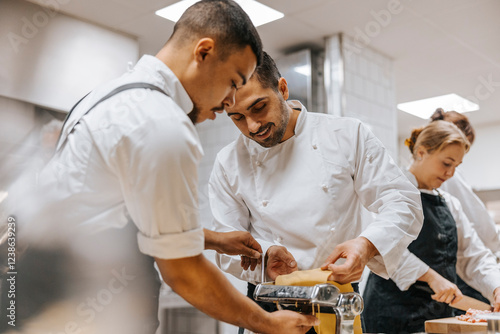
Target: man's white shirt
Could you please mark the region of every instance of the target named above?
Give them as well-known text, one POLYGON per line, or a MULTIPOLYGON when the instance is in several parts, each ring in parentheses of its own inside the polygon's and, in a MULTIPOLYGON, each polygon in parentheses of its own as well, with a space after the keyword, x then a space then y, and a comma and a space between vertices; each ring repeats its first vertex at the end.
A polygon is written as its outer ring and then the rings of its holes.
MULTIPOLYGON (((93 233, 112 228, 121 228, 128 222, 127 213, 138 228, 138 242, 140 251, 145 254, 166 259, 182 258, 200 254, 204 248, 204 234, 198 218, 198 179, 197 168, 203 152, 196 129, 187 115, 194 108, 189 96, 171 70, 157 58, 150 56, 143 56, 133 70, 119 78, 97 88, 78 105, 64 129, 64 134, 81 117, 80 121, 59 150, 40 175, 39 191, 44 195, 34 199, 34 206, 41 207, 35 218, 62 222, 53 226, 68 226, 69 234, 84 230, 93 233), (144 82, 156 85, 169 95, 147 89, 135 89, 124 91, 101 103, 84 116, 82 116, 94 103, 117 87, 132 82, 144 82)), ((32 228, 43 225, 34 222, 32 228)))

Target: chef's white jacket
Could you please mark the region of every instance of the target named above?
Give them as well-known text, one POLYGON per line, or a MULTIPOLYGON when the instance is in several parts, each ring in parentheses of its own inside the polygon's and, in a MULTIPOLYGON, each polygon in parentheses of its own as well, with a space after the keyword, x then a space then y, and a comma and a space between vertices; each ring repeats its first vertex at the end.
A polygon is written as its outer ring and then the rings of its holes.
POLYGON ((36 197, 27 209, 40 208, 27 232, 49 226, 51 235, 65 229, 66 237, 70 238, 76 233, 121 228, 127 223, 127 211, 139 230, 137 235, 139 248, 142 253, 160 258, 171 259, 198 255, 204 250, 204 234, 198 218, 197 165, 203 153, 196 129, 187 115, 193 107, 190 97, 174 74, 163 62, 152 56, 143 56, 133 70, 116 79, 97 88, 78 105, 63 130, 63 137, 68 130, 94 103, 117 87, 127 83, 138 82, 150 83, 164 90, 168 95, 148 89, 136 89, 124 91, 101 103, 84 116, 57 153, 40 175, 39 190, 43 196, 36 197), (37 224, 42 219, 45 224, 37 224))
MULTIPOLYGON (((422 189, 419 191, 435 195, 441 195, 444 199, 456 223, 458 243, 456 271, 459 276, 469 285, 480 292, 491 301, 493 301, 493 293, 496 288, 500 286, 500 268, 496 262, 496 258, 490 250, 486 248, 473 228, 464 212, 460 203, 457 199, 441 189, 437 190, 428 190, 422 189)), ((422 276, 430 267, 409 251, 407 249, 399 266, 391 278, 401 290, 406 290, 422 276)), ((415 177, 410 171, 406 171, 407 176, 415 186, 419 186, 415 177)))
POLYGON ((495 222, 488 212, 484 204, 473 191, 471 187, 466 181, 460 169, 456 169, 454 176, 450 179, 443 183, 440 189, 444 190, 459 200, 461 204, 462 208, 470 222, 470 224, 476 232, 486 247, 492 251, 499 260, 500 258, 500 239, 495 222))
MULTIPOLYGON (((216 231, 230 231, 237 230, 250 231, 263 248, 264 254, 271 245, 284 245, 295 258, 300 270, 319 267, 338 244, 362 235, 372 242, 381 254, 369 262, 369 268, 386 277, 394 271, 404 250, 420 231, 422 222, 421 202, 419 192, 402 173, 381 143, 361 122, 355 119, 334 117, 324 114, 310 113, 302 106, 295 128, 295 136, 271 148, 266 148, 242 135, 218 153, 209 183, 209 196, 216 231), (363 212, 363 207, 378 214, 376 220, 366 226, 364 218, 371 219, 368 211, 363 212)), ((251 282, 260 282, 259 270, 246 271, 241 268, 238 256, 217 255, 217 262, 221 269, 241 279, 251 282)))

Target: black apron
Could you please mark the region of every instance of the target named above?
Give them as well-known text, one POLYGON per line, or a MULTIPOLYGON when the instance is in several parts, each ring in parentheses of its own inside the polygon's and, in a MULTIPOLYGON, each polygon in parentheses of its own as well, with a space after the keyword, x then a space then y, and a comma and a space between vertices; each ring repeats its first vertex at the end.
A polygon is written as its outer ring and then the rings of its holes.
MULTIPOLYGON (((386 280, 370 272, 363 297, 365 305, 364 314, 364 332, 403 333, 425 332, 424 324, 426 320, 448 317, 454 316, 452 308, 446 304, 432 300, 428 284, 423 282, 416 282, 406 291, 401 291, 392 280, 386 280)), ((423 227, 418 236, 407 249, 445 278, 454 283, 457 281, 456 267, 457 253, 457 231, 455 222, 444 199, 440 196, 421 193, 422 206, 424 215, 423 227)))

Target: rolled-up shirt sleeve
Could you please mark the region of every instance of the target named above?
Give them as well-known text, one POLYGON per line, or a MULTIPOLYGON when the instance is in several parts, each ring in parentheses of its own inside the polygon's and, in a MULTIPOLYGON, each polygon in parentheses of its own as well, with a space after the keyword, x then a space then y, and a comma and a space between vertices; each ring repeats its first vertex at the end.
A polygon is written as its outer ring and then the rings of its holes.
POLYGON ((393 274, 391 278, 393 280, 400 290, 404 291, 409 289, 409 287, 413 284, 428 271, 430 267, 408 250, 405 250, 401 260, 398 267, 393 274))
POLYGON ((116 174, 119 178, 126 207, 133 221, 138 228, 138 243, 141 253, 164 259, 174 259, 195 256, 204 250, 204 233, 199 221, 197 186, 198 182, 197 167, 203 153, 196 130, 188 118, 173 114, 165 113, 165 116, 153 119, 125 134, 115 147, 112 163, 116 174))
POLYGON ((379 140, 360 122, 357 138, 358 142, 354 174, 354 184, 355 190, 364 206, 370 211, 376 213, 374 221, 368 225, 361 235, 371 241, 380 254, 369 262, 367 266, 380 276, 387 278, 393 275, 397 268, 408 245, 419 235, 423 222, 423 217, 420 194, 416 187, 412 184, 395 163, 379 140))

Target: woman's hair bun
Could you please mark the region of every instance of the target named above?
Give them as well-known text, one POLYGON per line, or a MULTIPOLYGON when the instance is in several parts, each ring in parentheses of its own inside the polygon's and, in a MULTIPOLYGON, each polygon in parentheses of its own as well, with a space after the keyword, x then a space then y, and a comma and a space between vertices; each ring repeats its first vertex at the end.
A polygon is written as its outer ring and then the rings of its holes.
POLYGON ((405 145, 408 146, 409 149, 412 154, 415 146, 415 144, 419 135, 422 131, 425 128, 423 127, 421 128, 413 129, 410 137, 405 140, 405 145))
POLYGON ((441 108, 437 108, 430 118, 432 122, 433 121, 440 120, 444 120, 445 111, 441 108))

